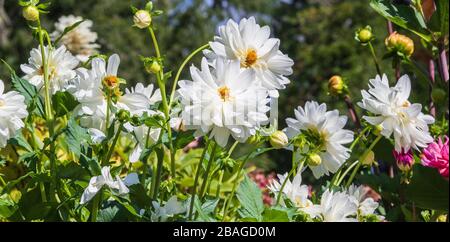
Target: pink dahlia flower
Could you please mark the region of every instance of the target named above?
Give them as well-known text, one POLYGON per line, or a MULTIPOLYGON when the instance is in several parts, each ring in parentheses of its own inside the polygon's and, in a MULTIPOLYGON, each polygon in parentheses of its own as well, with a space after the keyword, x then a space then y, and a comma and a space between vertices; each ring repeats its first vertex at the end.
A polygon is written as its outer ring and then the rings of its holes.
POLYGON ((427 148, 424 149, 421 158, 423 165, 429 167, 436 168, 443 177, 449 178, 449 138, 445 135, 445 142, 442 142, 442 139, 440 138, 435 142, 429 144, 427 148))
POLYGON ((393 154, 397 162, 397 165, 400 170, 404 172, 409 171, 411 168, 414 162, 414 158, 411 149, 405 152, 402 147, 401 153, 396 151, 397 150, 393 150, 393 154))

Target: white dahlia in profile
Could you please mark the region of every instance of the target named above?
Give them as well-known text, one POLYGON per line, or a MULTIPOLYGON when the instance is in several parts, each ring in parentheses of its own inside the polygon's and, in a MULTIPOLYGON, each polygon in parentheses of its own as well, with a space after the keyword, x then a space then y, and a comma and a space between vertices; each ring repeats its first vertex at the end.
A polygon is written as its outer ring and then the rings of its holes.
POLYGON ((389 83, 386 74, 381 78, 378 74, 375 79, 371 79, 368 91, 363 90, 362 93, 363 100, 357 104, 362 108, 370 112, 372 115, 363 117, 366 121, 375 126, 380 125, 382 129, 381 133, 384 137, 389 138, 394 134, 395 146, 395 150, 399 152, 403 149, 408 150, 411 148, 419 149, 421 147, 426 147, 428 143, 434 142, 430 134, 428 125, 434 123, 434 119, 431 115, 426 115, 421 112, 422 105, 417 103, 411 104, 408 100, 411 90, 411 82, 407 75, 402 76, 394 87, 389 87, 389 83))
POLYGON ((16 91, 12 91, 4 93, 4 84, 2 80, 0 80, 0 148, 5 147, 9 138, 13 137, 19 129, 25 126, 22 119, 28 117, 27 107, 24 102, 25 98, 16 91))
POLYGON ((214 138, 217 143, 221 146, 226 146, 230 135, 240 142, 244 142, 249 137, 254 134, 261 123, 268 120, 266 113, 270 108, 266 104, 270 101, 267 97, 267 91, 256 86, 254 82, 254 72, 248 69, 240 69, 240 61, 218 58, 215 62, 214 69, 210 71, 207 60, 203 58, 201 71, 192 65, 190 70, 193 81, 180 81, 178 93, 183 110, 181 116, 184 122, 186 129, 196 129, 195 136, 200 136, 208 134, 210 138, 214 138))
POLYGON ((225 25, 219 27, 219 35, 214 37, 214 41, 210 43, 211 48, 214 52, 205 52, 206 56, 213 60, 218 56, 232 60, 239 60, 241 68, 246 68, 252 70, 256 73, 256 77, 258 84, 270 91, 271 96, 278 96, 278 89, 283 89, 290 81, 285 77, 292 74, 293 60, 279 50, 280 40, 275 38, 270 38, 270 29, 267 25, 262 27, 257 24, 253 16, 248 19, 244 18, 238 23, 230 19, 225 25))
POLYGON ((299 209, 308 214, 313 218, 320 218, 324 222, 357 222, 356 216, 357 214, 357 206, 345 192, 334 192, 327 189, 322 195, 321 199, 320 204, 310 206, 305 208, 299 209))
POLYGON ((375 210, 378 208, 379 204, 372 198, 367 196, 367 191, 365 187, 361 185, 362 186, 356 186, 352 184, 348 189, 347 191, 350 198, 356 205, 358 209, 358 215, 365 216, 371 215, 375 214, 375 210))
MULTIPOLYGON (((302 181, 301 172, 298 172, 294 178, 293 178, 292 182, 288 180, 283 190, 283 194, 292 202, 292 204, 298 208, 303 208, 314 205, 308 198, 309 194, 309 189, 307 185, 301 185, 302 181)), ((287 173, 283 174, 285 175, 278 174, 279 183, 274 178, 268 186, 268 189, 277 197, 282 185, 286 179, 287 173)))
MULTIPOLYGON (((45 56, 48 63, 48 67, 49 89, 52 94, 56 93, 57 91, 64 90, 69 81, 76 77, 76 73, 74 69, 78 66, 79 62, 71 53, 67 51, 64 45, 56 49, 52 49, 50 52, 48 47, 44 47, 45 56)), ((44 79, 44 71, 41 52, 39 48, 35 48, 30 51, 30 57, 28 60, 29 64, 22 64, 20 67, 22 71, 26 74, 23 78, 27 80, 39 90, 43 93, 44 79)))
MULTIPOLYGON (((91 30, 93 23, 91 20, 84 20, 83 22, 66 34, 61 38, 60 43, 66 46, 69 51, 76 56, 79 60, 83 62, 87 61, 89 57, 97 53, 97 50, 100 46, 96 42, 98 37, 96 33, 91 30)), ((51 34, 51 38, 55 40, 60 37, 66 28, 71 26, 76 23, 83 20, 83 17, 70 15, 68 16, 61 16, 55 24, 55 31, 51 34)))
MULTIPOLYGON (((319 178, 324 175, 329 175, 330 172, 335 173, 340 167, 350 156, 350 150, 343 145, 353 141, 353 132, 349 130, 343 129, 347 121, 347 116, 340 116, 338 110, 327 111, 326 104, 319 104, 313 101, 307 101, 304 108, 300 107, 295 111, 295 118, 290 118, 286 119, 287 127, 285 131, 290 140, 300 135, 304 135, 309 143, 303 147, 303 150, 297 150, 298 154, 302 153, 315 152, 306 159, 312 159, 314 162, 306 162, 312 171, 315 178, 319 178)), ((300 155, 300 159, 305 158, 300 155)))

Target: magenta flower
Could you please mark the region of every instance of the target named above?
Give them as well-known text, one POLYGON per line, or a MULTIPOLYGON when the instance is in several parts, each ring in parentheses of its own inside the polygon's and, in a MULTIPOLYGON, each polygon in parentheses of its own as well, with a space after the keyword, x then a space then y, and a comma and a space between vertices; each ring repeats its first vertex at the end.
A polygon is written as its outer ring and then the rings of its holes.
POLYGON ((393 150, 393 154, 397 162, 397 165, 400 170, 404 172, 409 171, 411 168, 414 162, 413 154, 410 148, 406 153, 403 148, 402 148, 401 152, 397 152, 396 150, 393 150))
POLYGON ((443 177, 448 178, 449 176, 449 139, 446 135, 444 144, 440 136, 437 142, 429 143, 428 147, 423 150, 421 157, 422 161, 422 165, 429 167, 436 168, 443 177))

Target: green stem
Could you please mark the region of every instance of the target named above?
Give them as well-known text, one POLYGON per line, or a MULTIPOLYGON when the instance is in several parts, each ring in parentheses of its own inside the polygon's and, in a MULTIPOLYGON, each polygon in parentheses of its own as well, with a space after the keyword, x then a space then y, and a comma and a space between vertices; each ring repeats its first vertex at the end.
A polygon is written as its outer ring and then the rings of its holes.
MULTIPOLYGON (((279 191, 278 192, 276 203, 276 206, 278 206, 281 200, 282 193, 284 189, 284 188, 289 180, 289 179, 292 175, 297 169, 297 167, 298 163, 295 163, 294 165, 283 182, 283 183, 279 191)), ((306 161, 306 158, 305 158, 300 162, 300 166, 299 168, 300 170, 303 169, 303 166, 306 161)), ((295 149, 294 152, 295 154, 295 149)))
POLYGON ((120 136, 122 128, 123 128, 123 124, 122 122, 119 126, 118 130, 113 140, 113 143, 112 143, 107 155, 103 161, 103 165, 107 165, 109 162, 111 158, 115 148, 117 142, 120 136))
POLYGON ((219 179, 216 189, 216 198, 219 198, 220 194, 221 186, 223 178, 224 172, 223 170, 219 170, 220 176, 219 174, 219 179))
POLYGON ((345 187, 349 187, 353 180, 357 172, 361 166, 363 161, 364 161, 369 153, 373 148, 379 141, 382 137, 381 135, 382 134, 378 135, 376 139, 374 140, 370 146, 361 157, 359 161, 357 166, 356 167, 353 171, 345 186, 345 187))
POLYGON ((209 43, 198 48, 191 53, 183 62, 177 72, 175 77, 171 92, 170 97, 169 104, 169 108, 170 108, 173 102, 177 86, 178 81, 182 72, 182 71, 189 61, 197 54, 203 50, 209 47, 209 43))
MULTIPOLYGON (((164 75, 163 68, 161 68, 161 71, 156 75, 157 77, 157 83, 160 89, 162 99, 162 103, 163 111, 165 116, 167 128, 169 142, 170 158, 171 170, 172 176, 175 180, 176 175, 175 158, 174 160, 175 154, 175 152, 173 148, 172 136, 172 132, 169 120, 170 118, 170 108, 168 104, 167 99, 166 89, 164 81, 164 75)), ((148 27, 149 30, 155 50, 157 58, 159 59, 161 58, 161 54, 159 48, 158 42, 155 35, 154 31, 152 27, 148 27)))
POLYGON ((204 194, 208 179, 209 174, 211 167, 212 164, 215 158, 215 152, 217 147, 217 143, 215 142, 214 142, 212 150, 207 165, 205 172, 203 176, 203 182, 200 190, 199 197, 201 200, 204 196, 204 194))
MULTIPOLYGON (((361 162, 358 161, 353 162, 347 169, 346 169, 342 175, 338 181, 337 179, 337 182, 335 186, 339 186, 343 180, 350 170, 354 167, 359 163, 361 162)), ((333 185, 334 187, 334 184, 333 185)))
POLYGON ((108 133, 110 117, 111 115, 111 90, 107 90, 108 94, 107 92, 107 105, 106 112, 105 129, 105 133, 108 133))
MULTIPOLYGON (((361 131, 357 137, 352 143, 349 148, 352 152, 354 148, 359 141, 365 134, 370 128, 370 126, 367 126, 361 131)), ((335 186, 335 182, 341 180, 339 179, 341 176, 342 170, 344 169, 345 165, 346 164, 343 164, 336 173, 333 177, 330 183, 330 188, 334 186, 335 186)))
POLYGON ((372 56, 373 59, 377 70, 378 75, 382 76, 380 75, 382 75, 381 70, 379 65, 378 60, 376 56, 375 51, 370 41, 368 44, 368 45, 370 49, 372 56))
POLYGON ((230 158, 231 155, 239 143, 238 141, 235 141, 234 144, 233 144, 228 152, 227 158, 230 158))
POLYGON ((224 221, 227 215, 230 203, 234 196, 237 188, 237 184, 239 183, 240 179, 241 173, 246 163, 251 156, 257 149, 258 145, 256 145, 254 150, 247 155, 241 163, 238 168, 238 172, 236 177, 233 183, 233 186, 230 195, 224 202, 223 216, 222 221, 224 221))
POLYGON ((101 189, 95 197, 94 197, 92 209, 91 218, 91 222, 95 222, 97 221, 97 217, 99 208, 99 204, 102 196, 102 191, 101 189))
POLYGON ((188 220, 191 220, 193 211, 194 204, 196 193, 201 167, 202 164, 207 151, 209 146, 210 141, 209 138, 205 146, 205 147, 202 152, 197 168, 195 175, 193 188, 192 189, 192 194, 190 202, 190 206, 189 211, 188 220))
MULTIPOLYGON (((47 124, 49 128, 49 136, 53 138, 54 132, 54 119, 53 115, 51 102, 50 87, 48 71, 48 61, 46 57, 43 32, 40 20, 39 18, 37 22, 38 26, 38 33, 40 49, 41 53, 43 74, 44 82, 44 89, 45 113, 47 124)), ((55 146, 53 141, 50 145, 50 149, 49 153, 51 178, 50 188, 50 192, 55 192, 56 183, 57 183, 57 178, 56 176, 57 172, 57 168, 55 158, 55 146)), ((48 53, 50 56, 51 48, 51 41, 48 44, 48 53)), ((51 202, 56 198, 56 192, 55 196, 51 196, 51 202)))
MULTIPOLYGON (((163 156, 156 155, 158 156, 158 158, 156 172, 156 179, 154 189, 153 198, 151 199, 156 200, 158 195, 160 183, 161 181, 161 177, 163 165, 164 160, 163 156)), ((164 152, 163 150, 162 152, 164 152)))

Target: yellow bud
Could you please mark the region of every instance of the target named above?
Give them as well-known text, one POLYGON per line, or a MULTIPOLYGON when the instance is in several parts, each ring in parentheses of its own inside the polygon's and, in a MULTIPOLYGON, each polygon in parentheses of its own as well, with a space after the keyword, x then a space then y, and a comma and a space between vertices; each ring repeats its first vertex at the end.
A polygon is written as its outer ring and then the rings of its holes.
POLYGON ((447 215, 445 214, 440 215, 437 219, 437 222, 446 222, 447 220, 447 215))
POLYGON ((393 32, 392 34, 385 39, 385 44, 389 52, 399 52, 408 57, 412 55, 414 51, 414 44, 413 40, 406 36, 404 35, 396 33, 398 32, 393 32))
POLYGON ((369 152, 365 157, 361 157, 365 159, 359 161, 364 165, 371 166, 372 166, 373 163, 374 165, 375 159, 375 155, 373 151, 369 151, 369 152))
POLYGON ((160 72, 161 71, 161 67, 157 61, 153 61, 152 63, 151 61, 151 64, 146 65, 146 70, 148 73, 152 73, 155 74, 160 72))
POLYGON ((248 144, 255 145, 259 143, 261 139, 261 137, 257 134, 251 136, 247 139, 246 143, 248 144))
POLYGON ((133 18, 133 20, 135 24, 138 28, 143 29, 149 27, 152 21, 152 20, 151 16, 149 12, 145 10, 138 10, 135 14, 133 18))
POLYGON ((373 131, 374 134, 378 136, 381 132, 382 132, 383 128, 381 124, 377 125, 376 125, 374 130, 373 131))
POLYGON ((269 141, 273 148, 280 149, 286 147, 289 142, 287 135, 284 132, 280 131, 274 131, 270 136, 270 137, 269 141))
POLYGON ((18 203, 20 201, 22 194, 19 190, 15 189, 14 189, 10 191, 10 196, 12 200, 16 203, 18 203))
POLYGON ((23 16, 26 20, 31 21, 37 21, 39 18, 39 10, 34 6, 30 6, 32 5, 25 7, 23 10, 23 16))
POLYGON ((369 42, 373 39, 373 36, 372 31, 370 26, 366 26, 365 28, 359 29, 356 33, 356 38, 359 42, 363 44, 367 44, 369 42))
POLYGON ((321 164, 322 160, 320 156, 321 155, 315 154, 317 153, 313 153, 309 155, 307 161, 306 161, 308 166, 317 166, 321 164))
POLYGON ((341 76, 335 75, 329 79, 328 84, 329 93, 333 95, 338 95, 343 93, 345 85, 343 80, 341 76))

